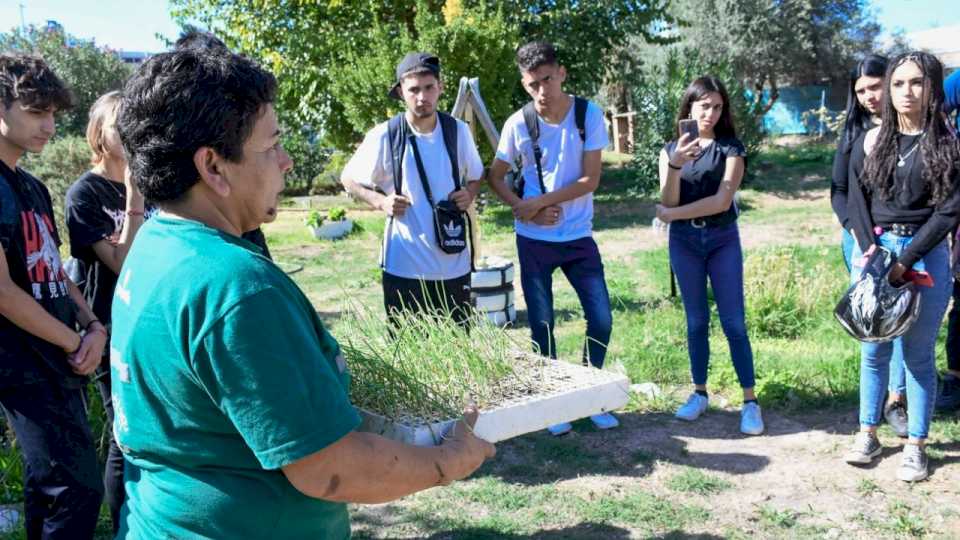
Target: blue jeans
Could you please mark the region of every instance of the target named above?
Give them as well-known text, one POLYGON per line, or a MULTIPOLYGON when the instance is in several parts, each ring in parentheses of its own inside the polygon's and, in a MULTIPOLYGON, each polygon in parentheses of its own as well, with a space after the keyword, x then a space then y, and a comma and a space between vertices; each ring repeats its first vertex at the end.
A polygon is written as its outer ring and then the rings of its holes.
POLYGON ((532 339, 541 354, 556 358, 556 346, 553 334, 554 322, 552 279, 553 271, 560 268, 578 296, 586 318, 586 339, 583 352, 584 365, 589 361, 595 367, 602 368, 612 329, 612 316, 608 291, 606 286, 602 261, 595 241, 590 237, 564 242, 550 242, 530 239, 517 234, 517 245, 520 268, 521 284, 526 304, 532 339))
MULTIPOLYGON (((905 371, 903 359, 902 348, 895 347, 891 356, 889 376, 888 391, 892 394, 896 394, 903 396, 905 392, 905 371)), ((851 262, 856 244, 855 240, 851 233, 846 229, 842 229, 841 248, 848 273, 851 271, 851 262)))
MULTIPOLYGON (((923 439, 927 437, 932 416, 937 386, 937 379, 935 363, 935 346, 941 323, 951 296, 952 283, 949 262, 949 251, 945 239, 936 246, 921 259, 925 271, 929 273, 934 282, 933 287, 921 287, 920 313, 918 319, 904 335, 888 343, 861 343, 860 403, 859 421, 862 425, 875 426, 880 422, 884 400, 884 393, 891 357, 898 351, 902 354, 906 373, 905 382, 909 422, 908 433, 911 438, 923 439)), ((879 244, 899 255, 911 241, 913 237, 903 237, 887 232, 880 235, 879 244)), ((853 253, 853 267, 850 281, 855 281, 861 273, 862 252, 857 245, 853 253)), ((914 265, 916 271, 920 265, 914 265)))
POLYGON ((709 276, 718 309, 721 325, 727 340, 735 370, 742 388, 753 388, 755 384, 753 356, 746 328, 743 283, 743 259, 737 223, 715 227, 696 228, 688 223, 671 223, 669 234, 669 256, 680 290, 686 316, 688 345, 693 384, 706 385, 709 360, 709 325, 710 313, 708 304, 707 281, 709 276))

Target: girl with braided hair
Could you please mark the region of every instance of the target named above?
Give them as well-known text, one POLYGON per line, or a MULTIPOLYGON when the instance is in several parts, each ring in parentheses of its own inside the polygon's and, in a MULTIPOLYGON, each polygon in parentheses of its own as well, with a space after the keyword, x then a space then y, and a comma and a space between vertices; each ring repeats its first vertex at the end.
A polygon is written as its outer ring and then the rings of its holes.
POLYGON ((881 246, 895 253, 898 261, 890 271, 889 280, 894 286, 913 280, 920 286, 920 309, 918 319, 903 336, 886 343, 863 343, 861 348, 860 403, 860 431, 845 459, 849 463, 862 465, 869 463, 883 451, 875 433, 881 411, 890 358, 895 349, 902 352, 906 369, 906 389, 908 408, 908 436, 896 477, 905 481, 917 481, 928 477, 925 448, 936 392, 936 378, 934 349, 939 328, 949 301, 952 287, 947 236, 960 220, 960 147, 946 124, 942 111, 944 97, 942 64, 933 56, 919 51, 899 56, 890 64, 885 75, 881 125, 868 131, 855 142, 850 159, 848 212, 857 243, 854 249, 851 279, 856 280, 860 275, 865 257, 881 246))

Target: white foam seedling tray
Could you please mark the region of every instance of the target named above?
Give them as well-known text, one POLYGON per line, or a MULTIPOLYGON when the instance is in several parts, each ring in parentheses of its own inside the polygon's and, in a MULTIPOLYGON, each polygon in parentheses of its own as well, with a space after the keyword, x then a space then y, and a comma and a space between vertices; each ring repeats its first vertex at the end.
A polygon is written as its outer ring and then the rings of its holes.
MULTIPOLYGON (((624 375, 559 361, 548 361, 545 369, 552 370, 551 378, 560 378, 564 382, 543 393, 507 400, 502 404, 486 410, 481 410, 474 431, 477 436, 492 443, 543 429, 550 425, 577 420, 589 416, 618 409, 626 405, 629 398, 629 379, 624 375)), ((415 420, 395 421, 373 412, 359 409, 362 419, 360 431, 376 433, 392 439, 419 446, 434 446, 442 443, 442 437, 457 419, 428 423, 419 423, 415 420)))

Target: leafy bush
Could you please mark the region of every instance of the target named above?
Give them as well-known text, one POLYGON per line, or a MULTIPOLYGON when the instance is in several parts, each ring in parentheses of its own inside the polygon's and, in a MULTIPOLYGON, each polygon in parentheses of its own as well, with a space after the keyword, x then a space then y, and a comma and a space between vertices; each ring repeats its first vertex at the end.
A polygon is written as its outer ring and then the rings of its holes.
POLYGON ((340 179, 342 171, 352 155, 341 151, 332 152, 321 171, 315 179, 310 192, 311 195, 331 195, 340 193, 343 189, 340 179))
POLYGON ((17 29, 5 34, 0 34, 0 50, 16 50, 40 55, 71 90, 75 100, 75 108, 62 113, 57 123, 61 133, 72 135, 83 135, 87 126, 89 109, 98 97, 112 90, 119 90, 131 73, 130 67, 121 61, 113 51, 97 46, 95 42, 76 38, 58 29, 31 26, 25 32, 17 29))
POLYGON ((293 170, 286 175, 286 188, 283 192, 287 195, 303 195, 313 193, 315 183, 329 161, 331 154, 330 149, 320 147, 316 142, 312 141, 310 136, 302 130, 291 130, 284 135, 282 143, 285 150, 291 157, 294 163, 293 170))
POLYGON ((54 208, 56 223, 62 240, 66 241, 67 235, 64 219, 64 212, 65 195, 71 184, 82 174, 90 168, 91 151, 84 137, 78 136, 67 136, 57 138, 49 142, 40 154, 26 154, 19 164, 24 169, 31 173, 45 184, 50 192, 54 208))
MULTIPOLYGON (((750 99, 748 90, 727 64, 712 64, 701 60, 695 50, 679 48, 670 48, 662 62, 652 62, 641 75, 641 83, 634 88, 634 102, 636 110, 634 164, 638 172, 637 189, 644 193, 655 193, 659 191, 658 158, 665 143, 676 138, 676 117, 684 90, 696 78, 706 75, 713 75, 723 82, 730 97, 732 114, 738 137, 746 148, 748 161, 756 155, 765 136, 761 120, 761 107, 750 99)), ((751 170, 748 166, 747 171, 748 179, 751 170)))

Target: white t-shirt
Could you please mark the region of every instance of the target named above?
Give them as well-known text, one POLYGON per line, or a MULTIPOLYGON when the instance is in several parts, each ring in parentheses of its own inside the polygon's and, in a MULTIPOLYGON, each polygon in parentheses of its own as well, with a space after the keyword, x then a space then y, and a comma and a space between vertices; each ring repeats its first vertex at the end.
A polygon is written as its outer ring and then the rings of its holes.
MULTIPOLYGON (((422 186, 411 146, 407 143, 404 153, 401 192, 412 202, 402 217, 395 218, 391 227, 388 219, 385 234, 383 261, 385 271, 396 276, 413 279, 444 280, 460 277, 470 272, 470 248, 458 254, 447 254, 439 249, 433 224, 433 212, 422 186)), ((343 176, 370 188, 377 187, 389 196, 395 192, 392 169, 388 123, 384 122, 371 129, 344 169, 343 176)), ((420 135, 411 126, 409 131, 414 134, 428 180, 434 203, 446 199, 455 188, 452 178, 450 161, 444 142, 439 118, 432 133, 420 135)), ((461 180, 476 181, 482 177, 483 166, 468 126, 457 119, 458 135, 458 162, 461 180)))
MULTIPOLYGON (((548 192, 556 191, 579 180, 583 175, 583 152, 604 149, 609 143, 601 109, 592 102, 588 102, 585 120, 585 141, 582 141, 576 126, 574 105, 572 101, 568 113, 560 124, 549 124, 541 116, 539 143, 542 153, 541 166, 544 184, 548 192)), ((532 239, 556 242, 564 242, 591 236, 593 211, 592 193, 579 198, 561 203, 561 219, 558 224, 551 226, 542 226, 529 222, 515 221, 516 234, 532 239)), ((520 154, 524 181, 524 198, 537 197, 541 193, 531 141, 524 121, 522 109, 507 118, 495 157, 512 164, 520 154)))

